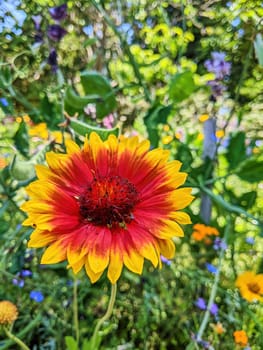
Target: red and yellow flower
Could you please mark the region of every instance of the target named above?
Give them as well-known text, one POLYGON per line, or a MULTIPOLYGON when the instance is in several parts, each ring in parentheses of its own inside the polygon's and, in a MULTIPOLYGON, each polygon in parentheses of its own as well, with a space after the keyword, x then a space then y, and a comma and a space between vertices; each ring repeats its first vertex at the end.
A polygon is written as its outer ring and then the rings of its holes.
POLYGON ((263 274, 255 274, 255 273, 251 271, 247 271, 238 276, 238 277, 236 281, 236 286, 238 287, 243 298, 250 302, 257 301, 263 301, 263 274))
POLYGON ((74 273, 78 273, 84 266, 92 283, 98 280, 106 268, 109 280, 114 283, 119 279, 124 265, 134 273, 142 274, 144 258, 151 261, 154 267, 161 266, 161 254, 169 260, 174 256, 175 248, 172 238, 176 236, 180 237, 184 235, 180 224, 191 224, 189 216, 181 210, 192 201, 191 188, 177 188, 185 182, 187 174, 179 171, 181 166, 179 161, 168 161, 169 152, 161 149, 149 150, 149 141, 140 141, 135 137, 118 139, 112 135, 104 142, 95 132, 86 139, 83 149, 72 141, 66 141, 67 154, 57 154, 50 152, 46 154, 47 165, 36 165, 38 179, 26 188, 31 200, 23 204, 22 209, 28 213, 28 217, 23 224, 35 227, 29 242, 29 247, 48 247, 41 260, 41 264, 52 264, 67 260, 74 273))

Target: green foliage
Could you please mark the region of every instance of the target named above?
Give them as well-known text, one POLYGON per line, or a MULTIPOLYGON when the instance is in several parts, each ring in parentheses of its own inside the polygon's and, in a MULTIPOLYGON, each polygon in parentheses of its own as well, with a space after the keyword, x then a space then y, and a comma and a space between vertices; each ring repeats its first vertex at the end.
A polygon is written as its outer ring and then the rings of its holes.
POLYGON ((95 132, 100 135, 100 136, 102 140, 106 140, 110 134, 115 134, 113 135, 118 136, 119 132, 119 128, 118 127, 110 129, 100 128, 95 126, 89 125, 86 123, 74 118, 72 118, 69 120, 69 124, 72 129, 77 133, 80 135, 84 136, 88 136, 91 132, 95 132))
POLYGON ((99 120, 110 113, 113 112, 116 106, 116 101, 113 89, 107 79, 99 73, 94 71, 85 71, 80 74, 81 88, 84 90, 85 96, 80 96, 76 93, 72 87, 67 87, 65 95, 65 105, 66 111, 72 115, 77 112, 78 113, 83 113, 84 107, 93 102, 96 106, 96 115, 99 120))
POLYGON ((172 105, 164 106, 163 106, 159 104, 152 106, 147 113, 144 119, 148 134, 148 136, 150 140, 153 147, 157 147, 159 142, 159 136, 158 129, 157 129, 159 124, 165 124, 169 115, 170 114, 172 109, 172 105))
POLYGON ((259 182, 263 180, 263 161, 261 158, 257 157, 252 157, 241 163, 236 172, 236 173, 241 179, 251 183, 259 182))
POLYGON ((231 137, 227 151, 226 156, 229 163, 229 170, 235 169, 239 164, 241 162, 247 158, 246 154, 245 137, 245 133, 243 132, 237 132, 230 136, 231 137))
MULTIPOLYGON (((27 14, 19 35, 5 27, 1 33, 0 97, 0 300, 8 299, 18 305, 19 317, 11 330, 32 349, 47 350, 111 350, 115 349, 162 350, 201 349, 208 346, 215 350, 232 350, 237 347, 233 337, 234 330, 245 330, 248 336, 248 349, 259 350, 263 348, 263 316, 261 304, 246 302, 235 285, 236 277, 244 271, 262 272, 263 217, 262 102, 263 75, 262 66, 262 1, 240 0, 224 3, 217 1, 203 2, 146 0, 128 2, 98 1, 67 1, 68 16, 59 23, 67 32, 63 39, 53 42, 47 35, 48 26, 57 23, 50 16, 49 8, 63 3, 51 0, 21 2, 19 9, 27 14), (44 266, 40 264, 41 251, 28 248, 27 243, 34 228, 20 226, 27 215, 19 208, 28 198, 24 188, 35 179, 35 164, 46 164, 46 152, 65 153, 67 139, 74 139, 80 146, 91 132, 97 132, 104 141, 111 134, 117 136, 138 134, 140 139, 150 138, 151 148, 160 147, 170 151, 170 158, 182 162, 181 170, 188 173, 186 187, 192 187, 195 200, 187 210, 193 223, 184 227, 185 237, 175 239, 177 255, 159 271, 146 262, 142 275, 137 275, 125 269, 118 283, 117 301, 111 319, 104 323, 95 341, 92 337, 94 327, 107 309, 109 285, 105 275, 92 286, 83 270, 74 278, 66 263, 44 266), (210 226, 218 229, 219 236, 200 241, 193 239, 194 224, 204 223, 201 209, 205 199, 211 207, 210 226), (226 53, 225 61, 232 63, 230 75, 218 78, 204 66, 211 57, 212 51, 226 53), (196 305, 197 298, 202 297, 207 303, 215 291, 214 300, 219 309, 217 315, 207 314, 196 305), (217 149, 214 159, 203 159, 204 143, 209 139, 217 149), (216 119, 217 129, 215 134, 204 135, 203 122, 208 118, 216 119), (52 66, 48 58, 51 46, 57 52, 57 67, 52 66), (41 302, 33 301, 29 295, 32 290, 41 292, 45 299, 41 302), (31 16, 41 14, 42 18, 39 30, 35 28, 31 16), (214 265, 221 274, 213 274, 206 269, 206 263, 214 265), (227 249, 215 248, 217 238, 226 243, 227 249), (220 93, 213 95, 213 83, 220 83, 220 93), (221 335, 215 330, 219 322, 225 330, 221 335), (32 276, 22 277, 23 270, 32 271, 32 276), (35 43, 36 34, 43 39, 35 43), (73 286, 77 278, 77 293, 73 286), (73 317, 77 313, 78 325, 73 317), (78 298, 76 311, 75 294, 78 298)), ((15 349, 16 345, 0 333, 0 350, 15 349)), ((20 23, 15 19, 17 31, 20 23)))
POLYGON ((178 103, 181 102, 191 96, 191 95, 196 89, 196 88, 193 77, 193 73, 190 71, 186 71, 181 73, 176 73, 174 77, 171 80, 169 87, 169 94, 170 98, 174 103, 178 103))
POLYGON ((23 156, 28 157, 29 147, 29 138, 28 136, 26 124, 23 122, 21 122, 17 131, 14 136, 14 143, 18 150, 23 156))

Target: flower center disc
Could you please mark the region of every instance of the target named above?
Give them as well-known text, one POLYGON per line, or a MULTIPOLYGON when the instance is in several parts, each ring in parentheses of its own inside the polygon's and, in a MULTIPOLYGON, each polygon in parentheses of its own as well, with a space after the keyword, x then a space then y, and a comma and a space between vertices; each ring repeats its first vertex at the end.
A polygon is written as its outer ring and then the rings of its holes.
POLYGON ((110 226, 118 224, 125 227, 125 223, 129 223, 133 219, 132 210, 138 201, 138 193, 134 185, 126 179, 118 176, 110 176, 108 177, 104 177, 97 179, 95 178, 88 186, 83 194, 79 197, 80 213, 83 220, 87 222, 91 222, 96 225, 106 225, 110 226))
POLYGON ((256 283, 249 283, 248 285, 248 289, 252 292, 256 294, 258 294, 260 290, 260 286, 256 283))

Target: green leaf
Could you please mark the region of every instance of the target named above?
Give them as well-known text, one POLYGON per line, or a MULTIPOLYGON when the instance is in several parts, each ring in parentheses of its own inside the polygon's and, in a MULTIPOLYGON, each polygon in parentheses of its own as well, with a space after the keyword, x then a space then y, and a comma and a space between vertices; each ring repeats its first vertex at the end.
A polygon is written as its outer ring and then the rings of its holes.
POLYGON ((119 134, 119 128, 117 127, 110 129, 101 128, 94 126, 88 124, 84 122, 74 118, 70 118, 69 121, 69 126, 76 132, 80 135, 84 136, 88 135, 92 132, 96 132, 100 136, 102 140, 106 140, 110 134, 114 134, 116 136, 120 135, 119 134))
POLYGON ((4 89, 8 87, 12 84, 12 76, 11 72, 10 67, 6 65, 2 65, 1 67, 0 65, 0 88, 2 88, 4 89))
POLYGON ((182 73, 176 73, 172 79, 171 80, 169 86, 169 94, 170 98, 173 102, 178 103, 188 98, 196 89, 197 88, 194 82, 193 77, 193 73, 190 71, 186 71, 182 73))
POLYGON ((26 157, 28 157, 29 147, 29 139, 26 124, 23 122, 21 122, 18 129, 13 138, 14 138, 14 142, 16 147, 19 151, 20 153, 26 157))
POLYGON ((15 156, 10 167, 10 173, 14 179, 18 180, 19 181, 24 181, 35 177, 35 168, 34 163, 31 162, 31 160, 29 161, 20 160, 15 156))
POLYGON ((95 38, 90 38, 86 40, 85 40, 83 44, 83 48, 84 46, 85 48, 92 45, 96 43, 97 39, 95 38))
POLYGON ((242 162, 235 173, 238 176, 243 180, 244 180, 250 183, 258 182, 263 180, 263 160, 261 160, 255 157, 252 157, 246 160, 247 161, 242 162))
POLYGON ((245 133, 242 131, 232 134, 229 145, 227 150, 226 157, 229 163, 229 169, 231 170, 236 168, 238 164, 245 160, 246 158, 245 134, 245 133))
POLYGON ((2 234, 6 232, 10 227, 10 223, 2 219, 0 219, 0 234, 2 234))
POLYGON ((71 336, 67 336, 65 337, 65 341, 67 348, 67 350, 78 350, 78 346, 76 340, 71 336))
POLYGON ((96 102, 96 110, 98 118, 102 118, 107 115, 115 109, 116 105, 116 101, 115 97, 114 92, 108 80, 104 76, 99 73, 95 71, 83 71, 80 76, 82 85, 86 96, 98 94, 101 98, 101 100, 96 102))
POLYGON ((261 34, 259 32, 256 36, 256 39, 254 41, 255 54, 259 62, 259 65, 263 66, 263 39, 261 34))
POLYGON ((257 196, 257 192, 256 191, 253 191, 245 193, 239 198, 239 201, 240 205, 246 209, 252 208, 254 204, 255 204, 257 196))
POLYGON ((65 102, 70 106, 76 109, 77 110, 82 110, 90 103, 95 103, 103 100, 102 99, 98 94, 93 95, 89 95, 81 97, 82 96, 77 95, 77 94, 72 87, 68 87, 66 90, 65 95, 65 102))
POLYGON ((158 104, 153 106, 148 110, 148 111, 144 119, 144 122, 146 126, 148 134, 151 144, 153 147, 157 147, 159 142, 159 138, 158 129, 157 131, 158 124, 165 124, 170 113, 172 109, 172 105, 164 106, 158 104))

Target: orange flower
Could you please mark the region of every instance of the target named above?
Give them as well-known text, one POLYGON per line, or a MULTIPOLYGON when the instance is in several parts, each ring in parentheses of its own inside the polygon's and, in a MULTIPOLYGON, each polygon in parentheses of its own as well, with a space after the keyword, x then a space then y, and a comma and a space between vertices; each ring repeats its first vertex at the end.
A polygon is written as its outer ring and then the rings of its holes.
POLYGON ((199 241, 206 240, 207 244, 210 244, 211 242, 210 238, 207 238, 207 236, 218 236, 219 234, 218 230, 216 228, 202 224, 198 223, 193 226, 194 232, 193 230, 192 236, 194 240, 199 241))
POLYGON ((74 273, 78 273, 84 267, 92 283, 96 282, 107 268, 107 275, 112 284, 119 279, 124 265, 133 272, 141 275, 145 258, 151 261, 154 267, 161 266, 161 255, 168 259, 174 257, 175 249, 172 237, 185 235, 179 224, 191 224, 189 216, 180 210, 186 207, 193 199, 190 188, 177 189, 185 182, 187 174, 180 172, 181 163, 177 161, 168 161, 169 152, 159 149, 149 151, 150 141, 139 142, 138 137, 127 138, 123 137, 119 140, 112 134, 104 143, 96 133, 92 133, 85 143, 83 149, 70 140, 66 141, 67 154, 56 154, 50 151, 46 157, 48 166, 36 165, 38 180, 29 185, 27 191, 31 199, 22 205, 22 209, 27 212, 29 217, 25 220, 24 225, 34 226, 35 230, 30 237, 29 247, 43 247, 48 246, 41 260, 41 264, 52 264, 67 260, 74 273))
POLYGON ((5 300, 4 301, 0 301, 0 325, 6 325, 11 324, 17 319, 18 315, 18 311, 16 305, 15 305, 9 301, 5 300))
POLYGON ((248 343, 248 338, 246 332, 243 330, 238 330, 234 332, 233 335, 235 339, 235 343, 238 345, 242 346, 246 346, 248 343))
POLYGON ((2 157, 0 157, 0 169, 2 169, 6 167, 7 165, 6 159, 2 157))
POLYGON ((250 302, 257 301, 263 301, 263 274, 255 274, 255 273, 251 271, 247 271, 240 275, 239 275, 236 281, 236 285, 240 290, 240 292, 243 298, 250 302))

